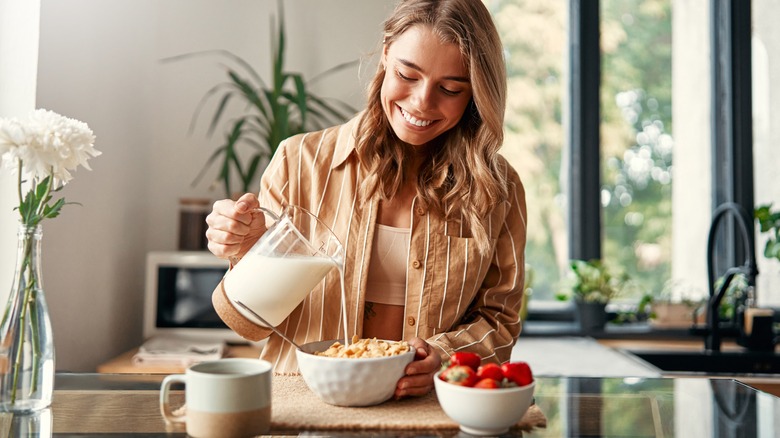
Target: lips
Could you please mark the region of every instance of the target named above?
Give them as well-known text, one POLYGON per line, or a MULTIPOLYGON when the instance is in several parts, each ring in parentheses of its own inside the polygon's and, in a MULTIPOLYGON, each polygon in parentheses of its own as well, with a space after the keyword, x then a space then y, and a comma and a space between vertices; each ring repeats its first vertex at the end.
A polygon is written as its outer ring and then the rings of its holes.
POLYGON ((400 111, 404 119, 409 123, 418 127, 426 127, 432 123, 432 120, 427 120, 419 119, 413 116, 405 110, 399 106, 400 111))

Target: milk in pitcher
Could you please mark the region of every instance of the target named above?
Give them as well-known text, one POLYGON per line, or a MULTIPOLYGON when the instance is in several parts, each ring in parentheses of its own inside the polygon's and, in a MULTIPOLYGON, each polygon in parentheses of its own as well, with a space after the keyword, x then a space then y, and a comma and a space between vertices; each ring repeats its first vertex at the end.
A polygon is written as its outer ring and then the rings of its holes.
MULTIPOLYGON (((258 314, 274 327, 279 325, 304 299, 332 268, 337 267, 333 260, 323 257, 298 256, 294 257, 277 257, 255 254, 250 252, 228 273, 224 280, 225 291, 230 300, 239 301, 258 314)), ((265 326, 244 309, 236 307, 244 316, 261 326, 265 326)))

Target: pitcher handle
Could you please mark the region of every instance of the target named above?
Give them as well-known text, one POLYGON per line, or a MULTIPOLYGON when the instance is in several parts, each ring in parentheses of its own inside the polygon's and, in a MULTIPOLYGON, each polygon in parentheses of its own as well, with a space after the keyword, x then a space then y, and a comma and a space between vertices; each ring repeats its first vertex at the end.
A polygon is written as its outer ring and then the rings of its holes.
POLYGON ((256 212, 261 212, 267 214, 272 217, 274 221, 279 221, 280 217, 276 213, 269 209, 264 207, 258 207, 252 210, 256 212))

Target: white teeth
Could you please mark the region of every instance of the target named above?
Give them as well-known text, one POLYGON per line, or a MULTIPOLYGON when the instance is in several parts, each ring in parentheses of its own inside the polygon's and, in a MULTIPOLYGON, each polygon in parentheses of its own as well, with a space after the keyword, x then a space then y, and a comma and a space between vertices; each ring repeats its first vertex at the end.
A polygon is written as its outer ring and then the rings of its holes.
POLYGON ((414 125, 420 127, 424 127, 429 125, 433 122, 429 120, 420 120, 411 115, 406 111, 402 108, 399 107, 405 120, 414 125))

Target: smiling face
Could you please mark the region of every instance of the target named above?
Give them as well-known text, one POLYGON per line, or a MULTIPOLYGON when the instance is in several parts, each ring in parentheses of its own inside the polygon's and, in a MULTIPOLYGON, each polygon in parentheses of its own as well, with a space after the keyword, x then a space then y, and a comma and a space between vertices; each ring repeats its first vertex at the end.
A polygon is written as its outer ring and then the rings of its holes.
POLYGON ((469 80, 469 75, 462 55, 457 45, 442 42, 429 26, 414 25, 400 35, 390 44, 384 47, 382 62, 386 70, 381 90, 381 102, 389 122, 398 138, 411 145, 422 146, 453 127, 459 122, 472 96, 472 90, 469 80))

